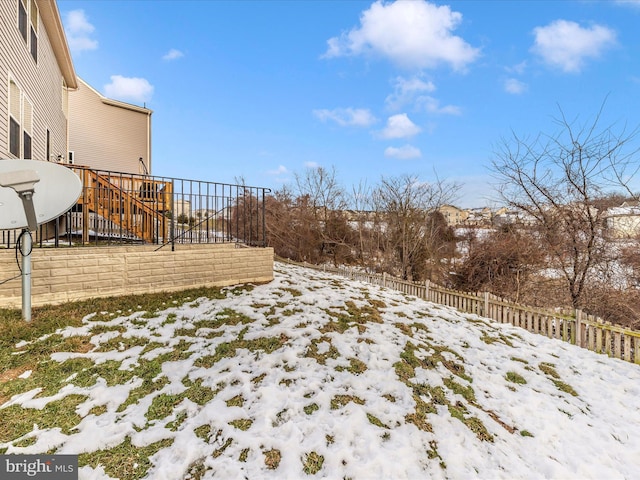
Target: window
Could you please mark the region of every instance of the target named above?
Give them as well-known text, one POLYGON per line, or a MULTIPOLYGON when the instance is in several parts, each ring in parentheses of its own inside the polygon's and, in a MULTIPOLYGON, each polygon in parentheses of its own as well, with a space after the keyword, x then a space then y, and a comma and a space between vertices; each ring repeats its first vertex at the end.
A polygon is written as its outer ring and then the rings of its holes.
POLYGON ((21 117, 20 90, 14 81, 9 81, 9 111, 10 115, 9 120, 9 152, 16 157, 20 157, 20 125, 21 117))
POLYGON ((26 159, 31 159, 32 157, 31 141, 31 137, 25 130, 23 133, 23 158, 26 159))
POLYGON ((27 12, 24 5, 22 0, 18 0, 18 27, 21 34, 25 42, 27 42, 27 24, 28 20, 27 16, 27 12))
POLYGON ((22 112, 23 128, 23 154, 22 158, 27 159, 32 159, 32 150, 31 146, 32 142, 33 118, 33 106, 29 100, 23 96, 22 104, 23 108, 22 112))
POLYGON ((33 105, 20 89, 14 81, 10 79, 9 86, 9 153, 15 157, 19 158, 32 159, 33 120, 33 105))
POLYGON ((38 39, 35 32, 33 28, 31 30, 31 48, 30 48, 33 59, 37 62, 37 49, 38 39))
POLYGON ((38 8, 35 0, 18 0, 18 28, 20 33, 28 47, 33 58, 37 63, 38 49, 38 27, 39 23, 38 8), (28 10, 26 7, 28 5, 28 10))
POLYGON ((20 157, 20 129, 19 124, 15 121, 13 117, 10 117, 10 132, 9 134, 10 138, 9 145, 9 149, 10 153, 16 157, 20 157))
POLYGON ((31 25, 30 34, 30 51, 33 58, 37 63, 38 37, 38 9, 35 0, 30 0, 30 21, 31 25))

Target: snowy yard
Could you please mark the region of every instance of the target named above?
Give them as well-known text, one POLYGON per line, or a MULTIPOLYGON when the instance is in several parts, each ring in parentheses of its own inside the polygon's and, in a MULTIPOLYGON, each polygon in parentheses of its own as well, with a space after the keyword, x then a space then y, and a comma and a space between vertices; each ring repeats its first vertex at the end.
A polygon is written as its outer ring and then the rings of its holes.
POLYGON ((370 285, 298 267, 276 264, 275 281, 265 285, 223 289, 220 298, 199 298, 158 311, 102 311, 86 317, 81 327, 66 327, 33 342, 16 344, 12 353, 18 357, 57 345, 49 360, 0 378, 0 453, 42 453, 79 454, 80 479, 136 478, 167 479, 246 478, 411 479, 418 478, 483 479, 544 478, 635 479, 640 471, 640 367, 560 342, 370 285))

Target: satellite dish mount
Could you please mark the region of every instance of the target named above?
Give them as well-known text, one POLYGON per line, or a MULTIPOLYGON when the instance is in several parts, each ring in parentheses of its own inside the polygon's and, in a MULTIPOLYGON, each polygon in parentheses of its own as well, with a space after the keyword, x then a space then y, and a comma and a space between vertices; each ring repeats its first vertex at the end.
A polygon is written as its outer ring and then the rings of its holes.
POLYGON ((73 171, 63 166, 53 163, 34 160, 0 160, 0 188, 0 214, 0 230, 23 228, 18 245, 22 254, 22 317, 28 323, 31 319, 31 260, 32 242, 31 231, 37 230, 38 225, 50 221, 68 211, 76 202, 82 190, 81 181, 73 171))

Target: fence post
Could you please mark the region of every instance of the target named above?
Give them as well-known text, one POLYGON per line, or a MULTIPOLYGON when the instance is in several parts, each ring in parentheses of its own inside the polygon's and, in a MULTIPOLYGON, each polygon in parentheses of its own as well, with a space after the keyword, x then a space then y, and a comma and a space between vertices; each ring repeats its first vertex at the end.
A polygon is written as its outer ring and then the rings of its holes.
POLYGON ((387 275, 387 273, 385 272, 383 272, 383 287, 386 287, 387 283, 386 281, 387 275))
POLYGON ((430 284, 430 280, 428 279, 426 280, 425 281, 425 300, 429 301, 429 294, 430 284))
POLYGON ((582 345, 582 327, 581 322, 582 316, 582 312, 580 309, 576 309, 575 312, 576 324, 575 343, 576 345, 581 347, 582 345))
POLYGON ((484 297, 484 307, 483 316, 489 318, 489 293, 490 292, 486 291, 483 293, 484 297))

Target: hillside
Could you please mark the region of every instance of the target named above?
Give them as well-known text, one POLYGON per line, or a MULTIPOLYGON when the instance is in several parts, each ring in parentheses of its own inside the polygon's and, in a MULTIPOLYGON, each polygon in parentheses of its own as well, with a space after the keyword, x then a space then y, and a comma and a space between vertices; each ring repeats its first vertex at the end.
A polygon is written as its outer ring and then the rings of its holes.
POLYGON ((16 356, 51 349, 51 360, 2 379, 0 401, 0 453, 80 453, 80 479, 328 478, 332 479, 495 478, 635 478, 640 467, 640 367, 553 340, 376 287, 293 266, 276 264, 275 281, 265 285, 224 289, 217 299, 200 298, 159 311, 101 311, 85 318, 81 327, 65 327, 34 342, 15 345, 16 356))

